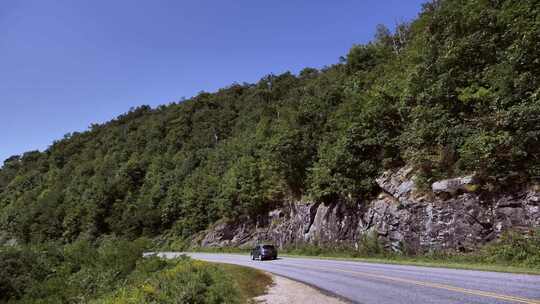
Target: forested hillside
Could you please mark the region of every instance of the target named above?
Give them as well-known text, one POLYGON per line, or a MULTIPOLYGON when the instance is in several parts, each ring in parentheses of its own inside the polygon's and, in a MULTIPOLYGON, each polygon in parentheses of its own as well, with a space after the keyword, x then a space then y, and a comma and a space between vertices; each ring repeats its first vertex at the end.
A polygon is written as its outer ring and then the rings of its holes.
POLYGON ((426 3, 418 19, 390 30, 380 25, 371 44, 353 46, 340 62, 320 70, 307 68, 297 74, 268 75, 255 84, 234 84, 215 93, 201 93, 191 99, 155 108, 138 107, 105 124, 91 126, 88 131, 66 135, 43 152, 30 152, 7 159, 0 171, 0 232, 23 242, 94 240, 102 235, 111 234, 130 239, 166 234, 184 239, 222 218, 249 220, 287 200, 305 197, 318 201, 362 202, 378 189, 373 179, 385 169, 410 165, 417 171, 417 184, 426 186, 437 179, 475 172, 482 186, 479 191, 500 191, 540 181, 540 0, 444 0, 426 3))

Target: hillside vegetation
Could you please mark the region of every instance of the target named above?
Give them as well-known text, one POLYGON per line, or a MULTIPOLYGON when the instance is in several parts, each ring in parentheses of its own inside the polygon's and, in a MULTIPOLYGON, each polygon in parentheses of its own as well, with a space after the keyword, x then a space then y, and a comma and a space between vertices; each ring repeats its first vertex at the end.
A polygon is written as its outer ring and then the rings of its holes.
POLYGON ((319 201, 362 202, 377 190, 374 178, 384 170, 409 164, 417 170, 418 184, 425 187, 437 179, 475 172, 482 184, 482 191, 504 191, 515 186, 538 182, 540 175, 540 0, 443 0, 426 3, 418 19, 391 30, 379 25, 372 43, 353 46, 340 62, 320 70, 307 68, 297 74, 268 75, 255 84, 235 84, 214 93, 201 93, 193 98, 153 109, 147 106, 136 108, 105 124, 90 126, 88 131, 66 135, 43 152, 30 152, 7 159, 0 171, 0 232, 23 243, 94 241, 103 235, 132 239, 166 234, 180 239, 189 237, 222 218, 249 220, 287 200, 304 196, 319 201))
POLYGON ((192 260, 186 257, 168 261, 155 257, 142 258, 142 253, 149 248, 150 242, 142 238, 132 242, 108 237, 100 239, 96 244, 82 240, 63 246, 51 243, 30 246, 8 247, 0 247, 0 303, 36 304, 41 303, 93 303, 97 304, 174 303, 208 304, 227 303, 234 304, 251 303, 251 298, 263 294, 272 281, 270 276, 258 270, 238 266, 215 264, 192 260))

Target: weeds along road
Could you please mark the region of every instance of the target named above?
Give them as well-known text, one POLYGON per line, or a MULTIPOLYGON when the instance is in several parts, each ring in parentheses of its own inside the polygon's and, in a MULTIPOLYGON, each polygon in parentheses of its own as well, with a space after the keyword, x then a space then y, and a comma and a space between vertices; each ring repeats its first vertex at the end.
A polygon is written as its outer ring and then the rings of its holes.
MULTIPOLYGON (((439 268, 367 263, 352 261, 284 257, 274 261, 252 261, 249 256, 236 254, 186 253, 192 258, 211 262, 228 263, 256 268, 303 282, 354 303, 412 303, 519 303, 540 304, 540 276, 439 268)), ((157 255, 166 258, 175 258, 183 253, 162 252, 157 255)))

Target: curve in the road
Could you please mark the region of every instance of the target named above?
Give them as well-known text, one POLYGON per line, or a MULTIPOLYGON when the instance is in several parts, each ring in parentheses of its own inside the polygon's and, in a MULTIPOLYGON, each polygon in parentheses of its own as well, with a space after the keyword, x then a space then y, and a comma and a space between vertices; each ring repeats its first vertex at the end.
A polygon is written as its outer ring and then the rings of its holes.
MULTIPOLYGON (((193 258, 213 262, 228 263, 252 267, 294 279, 311 285, 357 303, 461 303, 513 303, 540 304, 540 276, 438 268, 342 261, 300 258, 285 258, 274 261, 252 261, 246 255, 225 254, 188 253, 193 258)), ((160 256, 170 258, 177 257, 181 253, 159 253, 160 256)))

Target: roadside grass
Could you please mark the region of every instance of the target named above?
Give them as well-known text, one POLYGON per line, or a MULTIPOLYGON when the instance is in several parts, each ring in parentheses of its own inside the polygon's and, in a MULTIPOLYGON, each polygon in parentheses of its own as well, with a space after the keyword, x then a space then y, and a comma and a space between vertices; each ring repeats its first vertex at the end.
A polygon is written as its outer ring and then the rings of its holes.
POLYGON ((272 285, 273 281, 271 276, 259 270, 253 268, 240 266, 229 264, 217 264, 222 270, 231 275, 240 294, 241 303, 251 303, 253 298, 260 296, 265 294, 268 288, 272 285))
MULTIPOLYGON (((469 261, 465 259, 461 261, 457 258, 448 258, 448 259, 425 256, 404 256, 400 255, 370 256, 359 257, 358 255, 345 251, 341 252, 337 251, 326 251, 322 250, 315 254, 295 249, 289 250, 280 250, 279 256, 283 257, 298 258, 315 258, 325 260, 337 260, 371 263, 417 266, 427 267, 472 270, 499 272, 522 274, 527 274, 540 275, 540 267, 523 266, 499 263, 485 263, 469 261)), ((219 253, 223 253, 245 255, 249 255, 249 250, 234 248, 196 248, 190 249, 190 252, 219 253)))
MULTIPOLYGON (((466 253, 451 251, 444 251, 419 254, 405 254, 386 251, 374 238, 368 237, 360 241, 358 249, 337 246, 329 247, 310 245, 297 246, 280 250, 279 255, 290 257, 314 257, 322 259, 334 259, 363 262, 408 265, 431 267, 476 270, 515 273, 540 275, 540 232, 535 232, 528 236, 511 231, 502 235, 500 239, 473 252, 466 253)), ((250 249, 225 247, 227 248, 192 248, 191 251, 204 252, 248 254, 250 249)))
POLYGON ((220 303, 243 304, 254 303, 253 298, 264 294, 272 282, 272 278, 267 274, 259 270, 235 265, 213 263, 194 260, 183 257, 168 262, 173 267, 156 273, 149 277, 137 277, 129 284, 104 297, 94 300, 93 304, 126 304, 159 303, 180 303, 215 304, 220 303))

